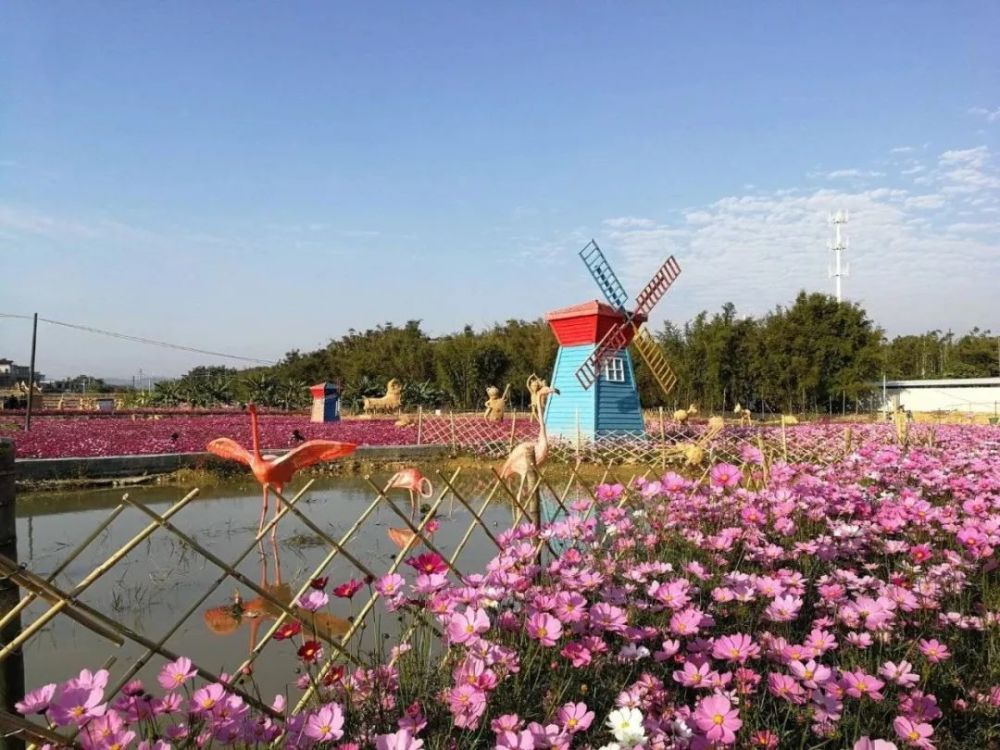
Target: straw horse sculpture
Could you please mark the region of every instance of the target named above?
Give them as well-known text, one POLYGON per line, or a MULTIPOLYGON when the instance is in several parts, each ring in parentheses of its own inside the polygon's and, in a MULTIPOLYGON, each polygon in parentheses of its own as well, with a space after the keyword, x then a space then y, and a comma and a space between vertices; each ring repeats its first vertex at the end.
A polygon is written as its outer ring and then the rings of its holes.
POLYGON ((403 385, 398 380, 394 378, 388 381, 385 395, 380 397, 363 397, 363 412, 367 414, 372 414, 380 412, 392 412, 401 410, 403 385))

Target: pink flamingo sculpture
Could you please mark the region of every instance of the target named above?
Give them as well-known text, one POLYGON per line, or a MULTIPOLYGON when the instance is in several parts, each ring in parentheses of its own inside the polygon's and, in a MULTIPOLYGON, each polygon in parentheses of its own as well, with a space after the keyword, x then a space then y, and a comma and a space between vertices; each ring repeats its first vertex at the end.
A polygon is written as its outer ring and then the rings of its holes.
MULTIPOLYGON (((500 471, 501 478, 506 479, 513 475, 519 476, 522 480, 546 461, 548 455, 549 443, 545 426, 544 417, 539 422, 539 434, 535 441, 527 441, 520 443, 513 448, 500 471)), ((559 395, 559 390, 545 385, 539 392, 543 398, 551 394, 559 395)))
MULTIPOLYGON (((419 469, 410 467, 396 472, 389 480, 386 487, 386 492, 392 489, 406 489, 409 493, 411 504, 411 521, 415 519, 417 508, 417 496, 423 499, 429 499, 433 494, 433 487, 429 479, 423 476, 419 469)), ((388 528, 387 533, 391 541, 402 549, 414 535, 410 529, 396 528, 388 528)))
MULTIPOLYGON (((513 448, 500 471, 500 479, 506 479, 516 474, 521 479, 517 495, 519 500, 526 479, 535 473, 548 457, 549 443, 543 415, 539 418, 539 434, 535 441, 527 441, 520 443, 513 448)), ((546 385, 538 392, 542 399, 551 394, 560 395, 559 390, 546 385)))
POLYGON ((423 499, 427 499, 433 496, 433 487, 429 479, 423 476, 418 468, 406 468, 395 473, 390 479, 386 487, 386 491, 393 489, 404 489, 408 491, 411 503, 411 518, 415 515, 417 507, 417 496, 423 499))
MULTIPOLYGON (((219 438, 210 442, 207 447, 208 451, 225 459, 237 461, 249 466, 254 476, 263 488, 263 503, 258 529, 258 535, 264 526, 269 500, 269 488, 273 487, 279 494, 297 471, 320 462, 331 461, 352 454, 357 446, 353 444, 326 440, 314 440, 305 442, 290 450, 280 457, 262 455, 259 446, 259 428, 256 407, 251 403, 248 408, 250 413, 252 438, 252 452, 248 451, 230 438, 219 438)), ((277 526, 272 529, 272 540, 276 537, 277 526)), ((279 510, 276 505, 276 515, 279 510)))

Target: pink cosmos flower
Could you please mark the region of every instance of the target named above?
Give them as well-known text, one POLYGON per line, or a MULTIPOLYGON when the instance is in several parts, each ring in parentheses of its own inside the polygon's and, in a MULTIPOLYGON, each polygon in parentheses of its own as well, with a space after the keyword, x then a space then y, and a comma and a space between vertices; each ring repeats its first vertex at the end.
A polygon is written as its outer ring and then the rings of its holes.
POLYGON ((103 688, 90 688, 76 687, 66 689, 50 704, 48 711, 48 716, 56 726, 65 726, 72 725, 81 726, 91 719, 103 715, 106 710, 106 705, 103 701, 103 688))
POLYGON ((681 636, 691 636, 695 635, 699 632, 703 615, 696 609, 691 606, 681 611, 675 613, 671 616, 670 623, 670 629, 673 634, 681 636))
POLYGON ((490 726, 493 731, 498 734, 507 731, 516 731, 524 724, 517 714, 503 714, 492 721, 490 726))
POLYGON ((392 573, 384 576, 377 581, 375 585, 376 590, 381 596, 391 597, 396 595, 405 585, 405 579, 400 575, 396 573, 392 573))
POLYGON ((731 635, 725 635, 717 639, 713 645, 712 652, 713 657, 735 663, 743 664, 750 659, 757 657, 760 653, 760 648, 753 641, 749 635, 739 633, 731 635))
POLYGON ((898 750, 897 746, 893 743, 889 741, 880 739, 874 739, 864 736, 859 739, 853 746, 852 750, 898 750))
POLYGON ((793 677, 775 672, 771 672, 768 676, 768 691, 773 695, 794 704, 801 704, 805 702, 805 692, 802 687, 793 677))
POLYGON ((484 692, 469 684, 462 684, 447 692, 447 700, 455 726, 462 728, 472 728, 477 725, 486 708, 486 696, 484 692))
POLYGON ((321 707, 307 718, 303 731, 305 735, 318 742, 326 742, 339 740, 343 735, 344 716, 341 707, 335 703, 328 703, 321 707))
POLYGON ((918 642, 919 651, 932 663, 938 663, 948 659, 951 655, 946 645, 941 643, 935 639, 920 639, 918 642))
POLYGON ((306 593, 299 597, 296 603, 299 607, 310 612, 315 612, 324 606, 329 603, 329 596, 323 591, 315 589, 311 589, 306 593))
POLYGON ((627 619, 625 611, 618 607, 601 601, 590 608, 590 621, 591 625, 594 629, 612 632, 621 632, 625 627, 627 623, 627 619))
POLYGON ((684 579, 665 583, 654 582, 648 587, 647 592, 651 598, 673 610, 679 610, 685 607, 689 603, 690 598, 687 592, 689 585, 688 581, 684 579))
POLYGON ((574 641, 565 645, 561 651, 561 655, 570 660, 573 667, 580 668, 589 665, 592 660, 592 653, 581 643, 574 641))
POLYGON ((496 738, 496 747, 500 750, 535 750, 536 744, 535 738, 532 732, 527 729, 522 730, 508 730, 497 733, 496 738))
POLYGON ((902 687, 910 687, 916 684, 919 680, 919 676, 912 671, 913 665, 909 662, 905 660, 901 660, 898 664, 891 662, 885 662, 879 671, 879 674, 888 680, 902 687))
POLYGON ((488 630, 490 625, 489 619, 485 611, 479 608, 474 610, 470 607, 466 607, 465 613, 453 613, 448 626, 448 637, 452 643, 465 643, 488 630))
POLYGON ((789 595, 777 596, 765 610, 764 614, 767 619, 773 622, 788 622, 796 619, 804 601, 801 598, 789 595))
POLYGON ((196 676, 197 671, 192 668, 192 663, 190 659, 182 656, 175 661, 165 665, 159 674, 158 679, 159 684, 166 690, 174 690, 196 676))
POLYGON ((692 661, 686 662, 681 670, 675 670, 672 676, 675 681, 686 687, 705 688, 709 688, 710 676, 712 673, 709 665, 706 661, 697 667, 692 661))
POLYGON ((561 591, 556 596, 554 613, 563 623, 571 623, 580 621, 583 618, 586 611, 586 600, 583 596, 576 592, 561 591))
POLYGON ((423 740, 414 736, 406 729, 401 729, 392 734, 388 734, 378 735, 375 742, 376 750, 421 750, 423 747, 423 740))
POLYGON ((90 670, 83 669, 76 678, 71 679, 64 684, 66 689, 78 688, 95 689, 105 690, 109 677, 109 670, 102 669, 92 673, 90 670))
POLYGON ((218 704, 224 699, 225 693, 224 687, 218 683, 213 683, 196 691, 192 697, 190 711, 196 715, 213 711, 218 704))
POLYGON ((893 727, 898 737, 904 740, 909 746, 931 750, 934 746, 930 738, 933 733, 933 727, 928 723, 916 723, 905 717, 901 716, 897 716, 893 722, 893 727))
POLYGON ((52 683, 35 689, 27 693, 21 701, 18 701, 15 705, 16 710, 22 715, 41 714, 45 712, 48 708, 56 690, 56 684, 52 683))
POLYGON ((528 635, 533 639, 538 640, 544 646, 555 646, 562 633, 562 624, 558 619, 547 613, 541 612, 535 614, 528 620, 527 627, 528 635))
POLYGON ((735 743, 736 733, 742 725, 738 709, 733 709, 729 700, 722 695, 712 695, 703 699, 692 716, 696 726, 710 742, 720 742, 726 745, 735 743))
POLYGON ((713 467, 710 476, 710 481, 713 486, 726 488, 735 486, 739 484, 742 478, 742 474, 739 468, 733 464, 725 463, 720 463, 713 467))
POLYGON ((840 685, 845 691, 847 695, 857 698, 867 697, 880 702, 884 697, 879 690, 884 686, 884 682, 866 673, 859 668, 852 672, 843 672, 840 681, 840 685))
POLYGON ((563 705, 559 710, 556 717, 563 729, 567 732, 571 734, 587 730, 593 722, 595 715, 593 711, 588 711, 587 705, 582 702, 577 703, 568 703, 563 705))
POLYGON ((789 663, 789 669, 793 676, 800 681, 806 687, 813 689, 817 689, 822 685, 832 679, 833 675, 830 668, 811 660, 805 663, 795 660, 789 663))

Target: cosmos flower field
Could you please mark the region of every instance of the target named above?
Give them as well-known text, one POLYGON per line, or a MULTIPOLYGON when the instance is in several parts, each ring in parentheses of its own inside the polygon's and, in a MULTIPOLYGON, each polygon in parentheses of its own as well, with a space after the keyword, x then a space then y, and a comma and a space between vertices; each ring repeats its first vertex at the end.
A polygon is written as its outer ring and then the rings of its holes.
POLYGON ((458 581, 438 555, 413 552, 401 571, 369 582, 317 580, 299 606, 321 612, 332 597, 354 596, 362 586, 378 592, 383 613, 416 625, 412 636, 387 648, 370 670, 331 662, 299 622, 288 622, 279 633, 287 655, 288 693, 274 698, 268 712, 252 709, 224 684, 205 684, 184 659, 164 665, 157 685, 132 685, 117 696, 105 696, 106 672, 85 672, 60 685, 40 686, 21 702, 22 712, 61 731, 80 730, 77 739, 86 748, 260 746, 407 749, 428 748, 595 748, 620 749, 824 748, 861 750, 991 748, 1000 744, 1000 593, 996 548, 1000 538, 1000 433, 994 427, 939 428, 933 445, 904 447, 872 440, 837 461, 788 464, 752 456, 742 465, 719 463, 692 477, 673 473, 596 486, 593 500, 577 501, 554 523, 541 529, 525 523, 496 536, 501 549, 483 571, 458 581), (293 715, 290 709, 308 688, 314 697, 307 710, 293 715))
MULTIPOLYGON (((245 445, 251 444, 248 414, 236 413, 188 416, 173 414, 154 420, 143 414, 134 419, 128 416, 53 417, 45 416, 33 419, 31 432, 23 431, 21 418, 7 423, 0 414, 0 436, 15 439, 18 458, 54 458, 202 452, 209 441, 218 437, 229 437, 245 445)), ((262 446, 269 448, 287 448, 295 445, 292 431, 299 430, 305 439, 327 439, 366 445, 395 445, 416 443, 416 427, 396 427, 391 419, 346 419, 333 423, 312 424, 305 416, 263 414, 260 420, 262 446)))

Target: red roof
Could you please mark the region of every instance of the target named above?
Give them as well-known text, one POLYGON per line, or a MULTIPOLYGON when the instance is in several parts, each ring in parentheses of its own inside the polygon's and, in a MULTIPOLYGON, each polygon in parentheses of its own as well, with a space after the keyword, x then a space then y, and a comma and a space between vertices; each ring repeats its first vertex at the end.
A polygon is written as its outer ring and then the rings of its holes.
MULTIPOLYGON (((552 311, 545 316, 561 346, 571 346, 583 344, 596 344, 611 329, 625 321, 622 313, 608 304, 596 300, 592 300, 584 303, 552 311)), ((641 315, 635 317, 635 323, 640 324, 646 320, 646 316, 641 315)), ((627 326, 627 340, 631 340, 633 327, 627 326)))
MULTIPOLYGON (((621 313, 610 305, 595 299, 587 302, 555 310, 547 313, 545 317, 546 321, 550 321, 594 315, 621 318, 621 313)), ((636 324, 646 322, 647 316, 639 315, 635 317, 636 324)))

